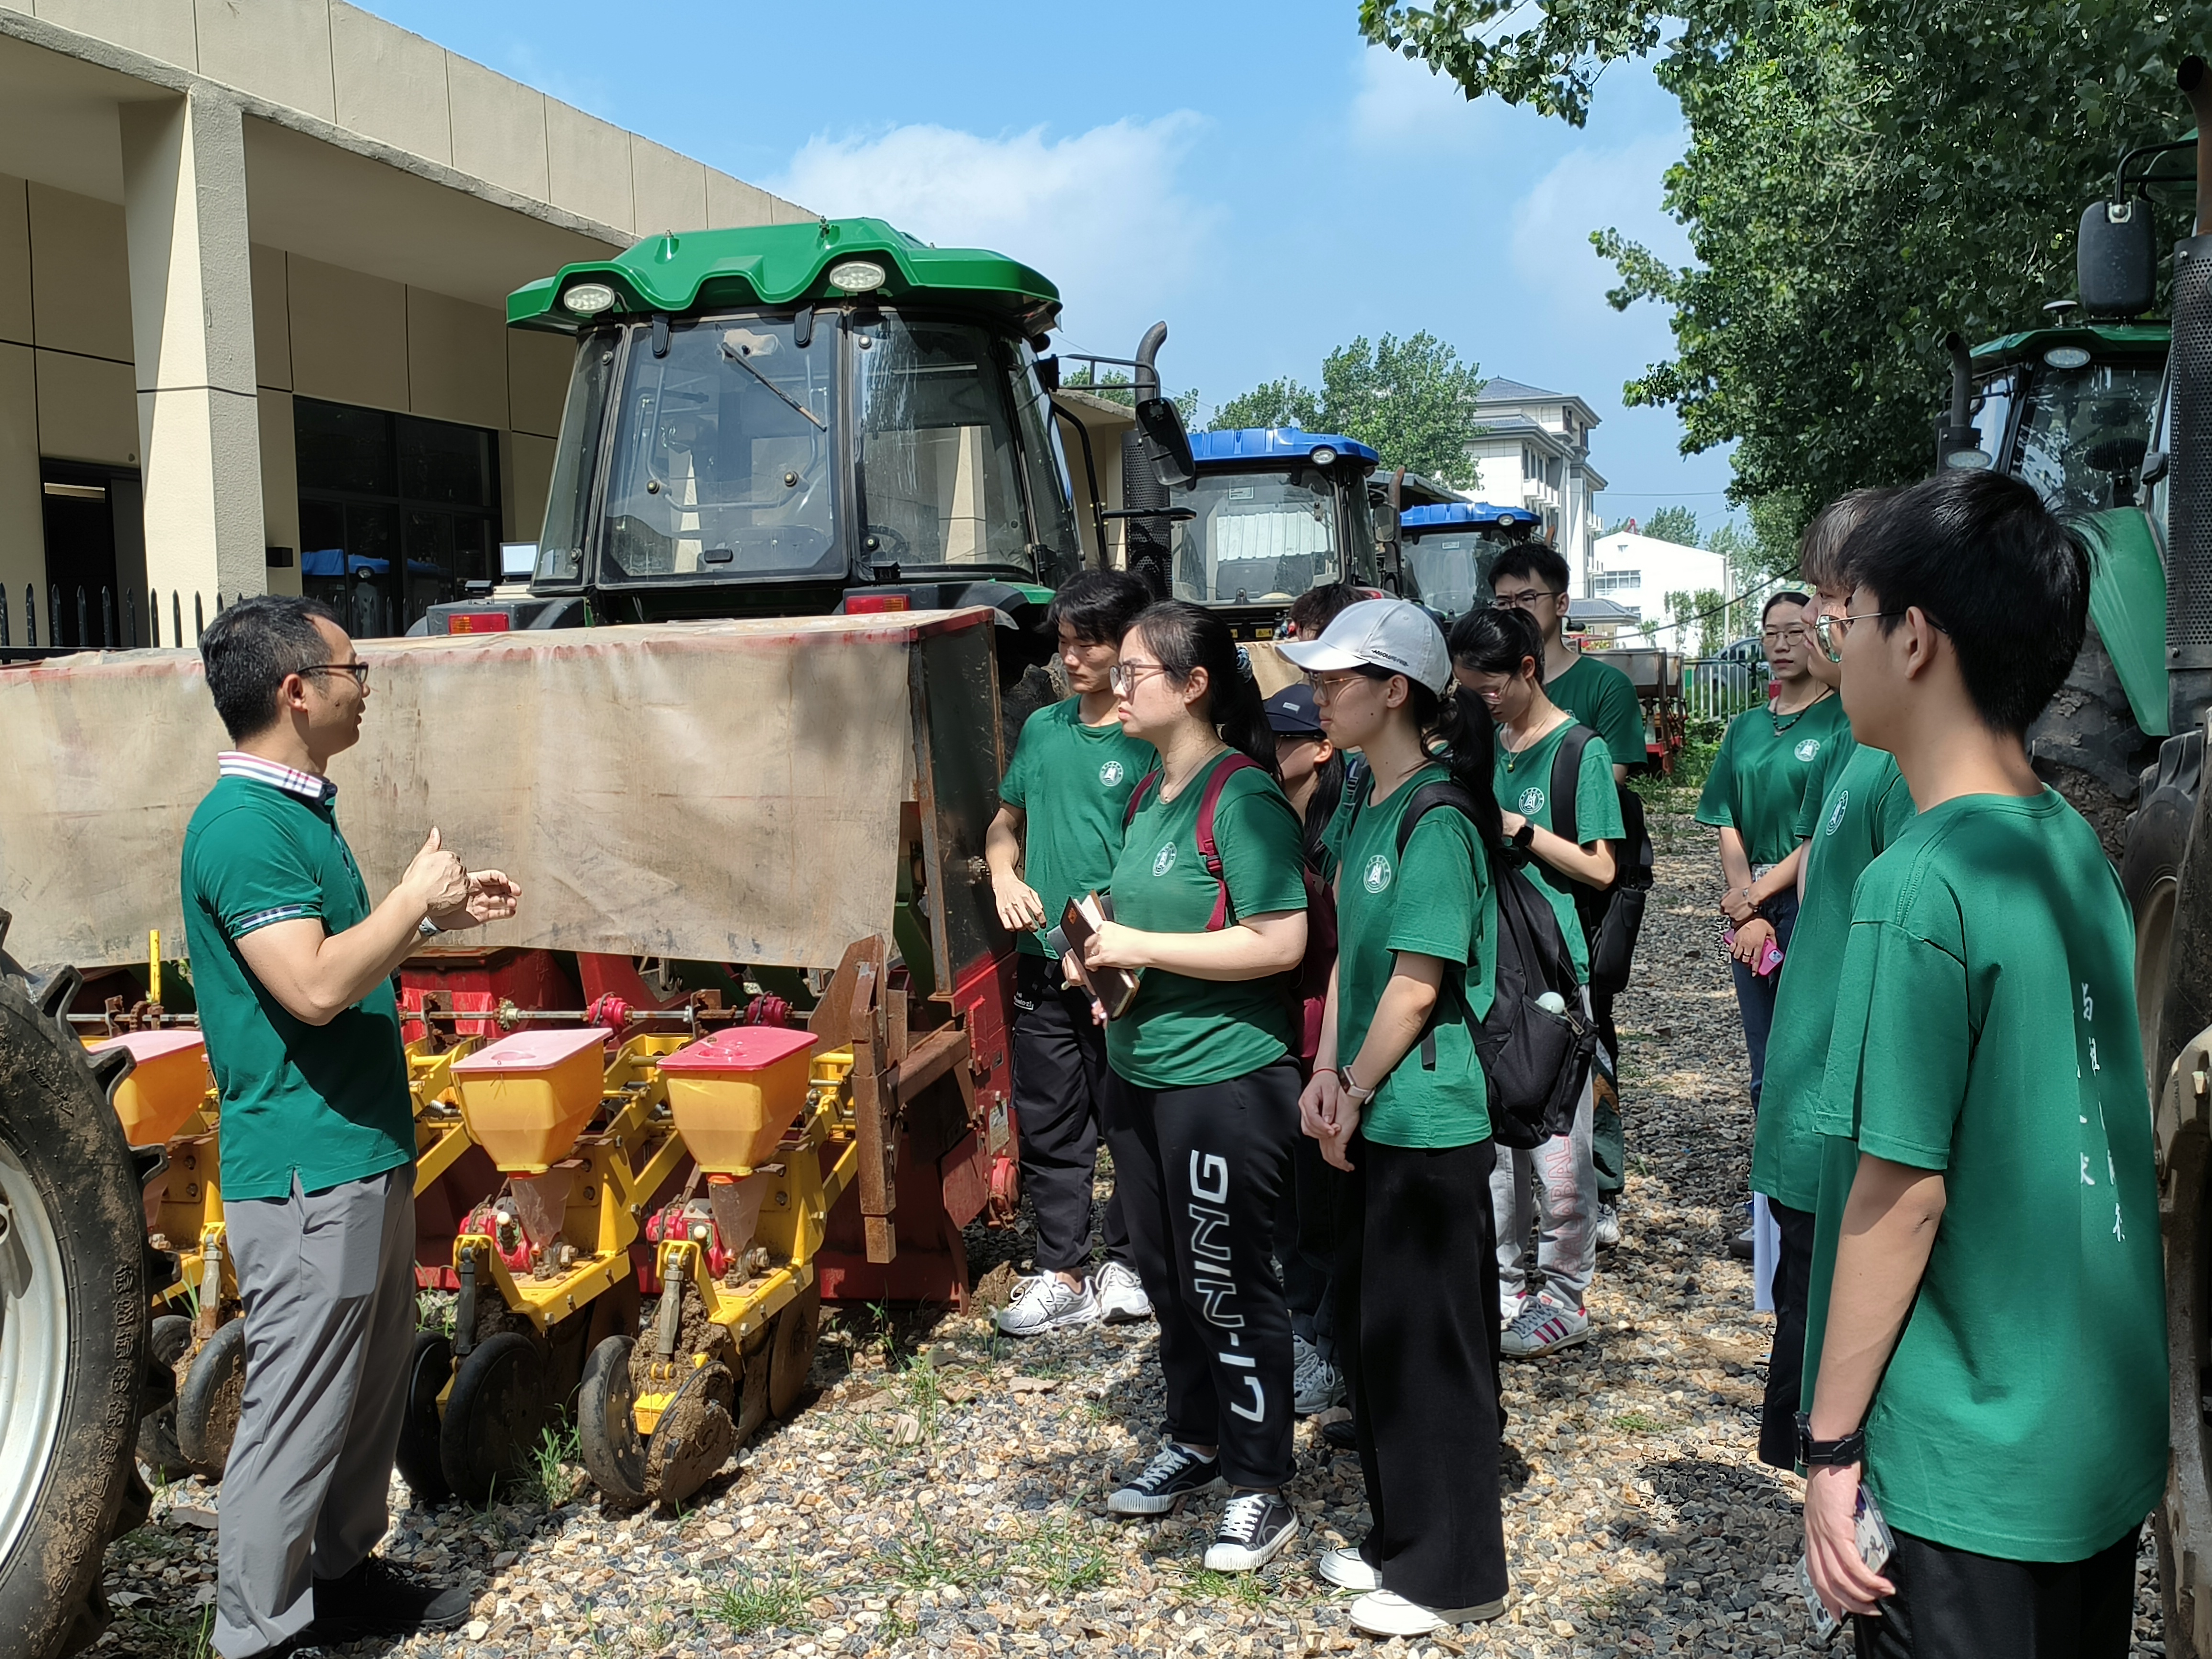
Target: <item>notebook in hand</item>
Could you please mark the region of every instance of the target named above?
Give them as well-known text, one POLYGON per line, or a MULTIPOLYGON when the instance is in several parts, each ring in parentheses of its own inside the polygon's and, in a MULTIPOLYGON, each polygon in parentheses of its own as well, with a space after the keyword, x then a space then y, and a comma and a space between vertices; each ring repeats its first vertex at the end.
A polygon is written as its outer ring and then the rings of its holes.
MULTIPOLYGON (((1072 949, 1080 960, 1085 946, 1103 922, 1112 920, 1111 901, 1093 893, 1067 901, 1060 927, 1072 949)), ((1127 1012, 1137 993, 1140 982, 1137 972, 1121 968, 1086 969, 1093 994, 1111 1020, 1127 1012)))

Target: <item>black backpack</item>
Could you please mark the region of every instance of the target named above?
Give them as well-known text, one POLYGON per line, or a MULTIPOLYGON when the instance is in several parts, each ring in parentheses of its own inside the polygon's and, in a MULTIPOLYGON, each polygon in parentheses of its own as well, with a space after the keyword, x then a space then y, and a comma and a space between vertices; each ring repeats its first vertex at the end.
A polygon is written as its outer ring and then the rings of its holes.
MULTIPOLYGON (((1489 872, 1498 896, 1498 920, 1493 1000, 1490 1011, 1472 1027, 1474 1048, 1484 1070, 1493 1139, 1504 1146, 1526 1151, 1570 1130, 1597 1049, 1595 1028, 1584 1016, 1569 946, 1550 902, 1510 853, 1489 854, 1489 872), (1537 1000, 1548 992, 1558 994, 1565 1012, 1547 1010, 1537 1000)), ((1473 800, 1457 782, 1437 781, 1419 786, 1409 799, 1395 834, 1400 864, 1414 829, 1428 811, 1448 806, 1476 823, 1473 800)), ((1433 1071, 1437 1062, 1435 1031, 1442 1026, 1468 1023, 1468 1011, 1455 981, 1449 976, 1418 1042, 1421 1066, 1433 1071)))
MULTIPOLYGON (((1573 881, 1571 890, 1589 948, 1590 990, 1600 996, 1617 995, 1627 988, 1649 892, 1654 883, 1655 853, 1639 796, 1625 784, 1615 785, 1625 834, 1613 846, 1616 873, 1613 883, 1603 890, 1573 881)), ((1562 838, 1580 845, 1576 815, 1577 787, 1584 751, 1595 733, 1578 724, 1570 730, 1555 752, 1552 777, 1552 830, 1562 838)))

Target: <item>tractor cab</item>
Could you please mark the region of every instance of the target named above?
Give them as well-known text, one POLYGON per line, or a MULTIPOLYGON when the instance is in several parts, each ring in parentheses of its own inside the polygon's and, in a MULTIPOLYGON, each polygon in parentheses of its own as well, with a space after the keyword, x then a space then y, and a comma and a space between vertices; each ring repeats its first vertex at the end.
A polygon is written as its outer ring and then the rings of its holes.
POLYGON ((1351 438, 1288 427, 1201 432, 1188 438, 1196 477, 1188 487, 1170 492, 1170 595, 1224 611, 1239 640, 1271 639, 1291 601, 1314 586, 1341 580, 1371 588, 1380 586, 1376 533, 1366 482, 1379 461, 1376 451, 1351 438))
POLYGON ((1541 522, 1539 515, 1526 509, 1498 507, 1484 502, 1455 501, 1407 507, 1399 517, 1407 598, 1414 599, 1448 621, 1490 601, 1490 575, 1498 558, 1508 546, 1526 539, 1541 522))
POLYGON ((432 608, 416 631, 447 633, 708 617, 787 616, 988 604, 1024 625, 1081 562, 1070 483, 1037 355, 1060 309, 1057 289, 1033 270, 994 252, 928 246, 878 219, 851 219, 659 235, 605 261, 574 264, 509 296, 509 326, 570 334, 578 342, 542 532, 526 586, 432 608))
POLYGON ((1945 466, 1991 467, 2028 482, 2051 504, 2092 514, 2136 505, 2151 422, 2156 409, 2171 333, 2164 323, 2098 321, 2022 331, 1984 343, 1971 351, 1971 427, 1962 433, 1947 429, 1940 459, 1945 466))

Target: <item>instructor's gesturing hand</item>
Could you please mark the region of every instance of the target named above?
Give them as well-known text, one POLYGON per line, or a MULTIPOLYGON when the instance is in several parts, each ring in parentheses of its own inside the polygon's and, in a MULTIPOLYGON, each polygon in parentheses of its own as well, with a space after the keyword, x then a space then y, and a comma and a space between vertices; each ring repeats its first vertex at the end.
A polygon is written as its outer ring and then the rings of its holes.
POLYGON ((441 911, 455 911, 465 904, 469 896, 469 875, 460 857, 443 847, 440 830, 434 826, 402 876, 399 888, 420 901, 422 910, 434 920, 441 911))
POLYGON ((488 870, 466 872, 466 893, 459 905, 430 911, 430 920, 442 930, 451 931, 510 918, 516 914, 521 889, 503 871, 488 870))

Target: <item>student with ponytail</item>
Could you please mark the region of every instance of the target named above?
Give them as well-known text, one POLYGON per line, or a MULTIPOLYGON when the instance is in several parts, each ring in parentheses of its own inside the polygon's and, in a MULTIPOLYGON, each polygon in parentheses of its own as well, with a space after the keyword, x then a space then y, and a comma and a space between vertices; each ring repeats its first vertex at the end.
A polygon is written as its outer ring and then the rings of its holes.
POLYGON ((1297 1517, 1280 1492, 1293 1474, 1293 1360, 1290 1315, 1272 1261, 1277 1214, 1291 1183, 1301 1078, 1283 978, 1302 963, 1307 932, 1301 826, 1276 780, 1275 743, 1259 693, 1222 618, 1191 604, 1162 601, 1143 611, 1124 638, 1112 678, 1123 732, 1156 748, 1161 765, 1140 781, 1109 891, 1115 915, 1087 944, 1080 970, 1117 966, 1141 975, 1134 1001, 1107 1026, 1108 1058, 1125 1086, 1109 1109, 1108 1137, 1138 1271, 1158 1318, 1167 1400, 1166 1442, 1145 1470, 1109 1498, 1109 1511, 1124 1516, 1164 1515, 1193 1494, 1233 1490, 1204 1565, 1221 1572, 1256 1570, 1297 1532, 1297 1517))
POLYGON ((1337 1346, 1352 1381, 1356 1431, 1373 1525, 1363 1543, 1326 1553, 1318 1571, 1330 1584, 1362 1592, 1350 1611, 1354 1626, 1375 1635, 1413 1638, 1502 1612, 1508 1583, 1499 1497, 1498 1264, 1489 1188, 1496 1156, 1474 1029, 1492 1004, 1498 915, 1489 860, 1500 843, 1501 817, 1492 790, 1493 733, 1479 704, 1471 717, 1455 692, 1446 641, 1430 616, 1402 599, 1376 599, 1347 608, 1318 639, 1278 647, 1308 672, 1330 741, 1363 752, 1370 769, 1337 872, 1339 953, 1314 1074, 1300 1101, 1304 1130, 1348 1176, 1340 1219, 1337 1346), (1456 802, 1436 801, 1436 786, 1456 785, 1456 802))

